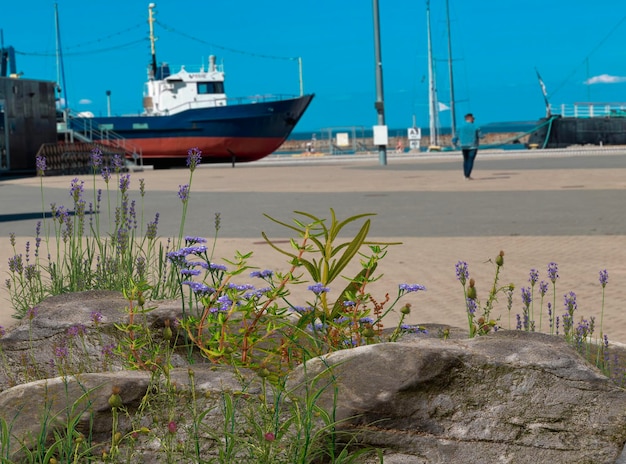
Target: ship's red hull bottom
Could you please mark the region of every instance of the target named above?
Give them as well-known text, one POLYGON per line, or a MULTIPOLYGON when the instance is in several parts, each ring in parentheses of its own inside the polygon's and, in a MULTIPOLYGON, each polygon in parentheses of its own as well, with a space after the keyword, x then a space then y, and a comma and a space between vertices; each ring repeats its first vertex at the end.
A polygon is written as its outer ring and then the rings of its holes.
MULTIPOLYGON (((187 159, 189 149, 196 148, 202 150, 203 160, 210 162, 246 162, 258 160, 272 153, 282 145, 284 138, 276 137, 256 137, 244 138, 222 137, 173 137, 169 138, 126 138, 127 148, 131 151, 135 148, 141 149, 143 160, 149 164, 150 160, 171 161, 187 159)), ((106 140, 101 140, 100 143, 106 144, 106 140)))

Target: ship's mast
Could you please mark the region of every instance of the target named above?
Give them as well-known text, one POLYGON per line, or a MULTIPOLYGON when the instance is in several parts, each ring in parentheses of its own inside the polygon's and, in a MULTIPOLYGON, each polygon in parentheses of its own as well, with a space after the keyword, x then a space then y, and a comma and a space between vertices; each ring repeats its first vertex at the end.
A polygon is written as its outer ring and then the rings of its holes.
POLYGON ((439 145, 438 122, 438 107, 435 77, 433 61, 430 13, 430 1, 426 0, 427 31, 428 39, 428 64, 429 86, 429 101, 430 145, 431 147, 435 147, 439 145))
POLYGON ((67 86, 66 85, 62 51, 58 9, 58 4, 54 3, 55 21, 56 43, 57 78, 57 83, 56 87, 57 93, 57 97, 60 101, 62 94, 64 99, 64 103, 63 105, 64 109, 68 108, 67 86))
POLYGON ((448 68, 449 72, 450 94, 450 103, 451 129, 451 134, 453 138, 456 134, 456 119, 455 98, 454 91, 453 68, 453 59, 451 41, 450 15, 449 10, 449 0, 446 0, 446 18, 447 24, 448 46, 448 68))
POLYGON ((156 76, 157 66, 155 44, 156 39, 154 33, 154 10, 157 4, 153 3, 149 3, 149 29, 150 33, 151 55, 151 69, 153 78, 156 76))

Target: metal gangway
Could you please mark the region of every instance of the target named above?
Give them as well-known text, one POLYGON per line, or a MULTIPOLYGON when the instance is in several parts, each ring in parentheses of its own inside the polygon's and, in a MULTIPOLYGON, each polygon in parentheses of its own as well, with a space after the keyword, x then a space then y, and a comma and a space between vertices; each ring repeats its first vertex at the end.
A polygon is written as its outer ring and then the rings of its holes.
POLYGON ((73 112, 67 108, 63 112, 63 117, 62 121, 57 122, 57 133, 64 135, 66 145, 67 144, 78 142, 91 143, 95 143, 101 146, 107 146, 116 151, 120 151, 124 160, 132 160, 134 165, 143 167, 143 160, 142 149, 134 145, 117 133, 112 130, 106 129, 102 129, 95 124, 92 118, 73 112), (69 123, 70 118, 73 121, 69 123))

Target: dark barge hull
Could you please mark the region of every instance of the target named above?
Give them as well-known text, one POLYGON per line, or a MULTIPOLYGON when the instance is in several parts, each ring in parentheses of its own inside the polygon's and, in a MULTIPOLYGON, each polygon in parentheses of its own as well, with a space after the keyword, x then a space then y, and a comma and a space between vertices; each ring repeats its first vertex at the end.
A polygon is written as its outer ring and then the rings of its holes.
POLYGON ((539 120, 539 129, 531 134, 529 140, 529 145, 536 145, 540 148, 565 148, 576 145, 595 145, 599 146, 610 145, 626 145, 626 117, 617 116, 605 117, 584 118, 553 116, 539 120))

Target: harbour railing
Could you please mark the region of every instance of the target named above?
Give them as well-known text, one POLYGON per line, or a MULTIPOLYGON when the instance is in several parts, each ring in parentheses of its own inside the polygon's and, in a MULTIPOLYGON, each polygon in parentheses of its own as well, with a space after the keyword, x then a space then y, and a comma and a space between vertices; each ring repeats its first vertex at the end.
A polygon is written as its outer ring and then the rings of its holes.
POLYGON ((95 124, 92 118, 81 115, 66 109, 63 113, 63 121, 57 122, 57 132, 66 134, 66 142, 72 142, 76 141, 93 143, 94 141, 101 144, 110 146, 123 152, 126 159, 131 158, 136 165, 143 166, 143 162, 142 149, 134 145, 119 134, 111 130, 103 129, 95 124))
POLYGON ((579 118, 619 117, 626 117, 626 103, 613 102, 611 103, 591 103, 582 102, 578 103, 555 105, 550 104, 550 115, 557 116, 579 118))

